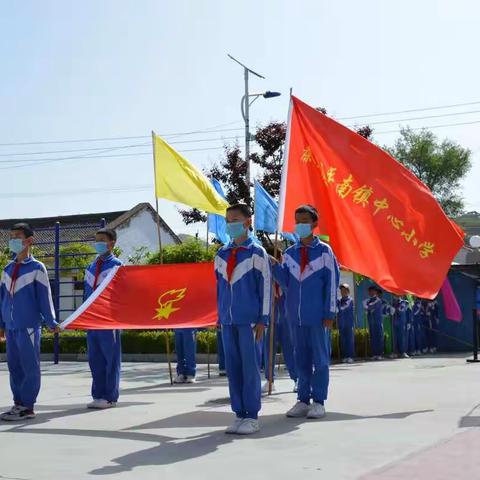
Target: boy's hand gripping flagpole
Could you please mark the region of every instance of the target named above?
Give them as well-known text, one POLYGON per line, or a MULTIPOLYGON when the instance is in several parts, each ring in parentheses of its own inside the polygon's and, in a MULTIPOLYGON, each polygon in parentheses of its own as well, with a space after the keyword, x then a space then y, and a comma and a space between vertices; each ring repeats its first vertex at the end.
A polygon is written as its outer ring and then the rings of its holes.
MULTIPOLYGON (((271 292, 272 290, 271 309, 270 331, 269 340, 269 361, 268 366, 269 370, 268 375, 268 395, 271 395, 272 391, 273 381, 273 375, 275 360, 276 356, 274 350, 275 319, 276 296, 275 281, 272 275, 272 285, 271 292)), ((278 249, 278 231, 275 232, 274 247, 274 258, 277 259, 278 249)))
MULTIPOLYGON (((160 264, 163 264, 163 253, 161 235, 160 215, 159 214, 158 198, 156 192, 156 177, 157 179, 156 170, 157 166, 156 166, 155 143, 155 134, 152 129, 152 145, 153 159, 154 171, 155 193, 156 214, 156 218, 158 237, 159 252, 160 260, 160 264)), ((170 382, 173 386, 173 375, 172 370, 170 349, 169 338, 169 331, 167 330, 165 335, 166 341, 166 351, 168 367, 170 382)))

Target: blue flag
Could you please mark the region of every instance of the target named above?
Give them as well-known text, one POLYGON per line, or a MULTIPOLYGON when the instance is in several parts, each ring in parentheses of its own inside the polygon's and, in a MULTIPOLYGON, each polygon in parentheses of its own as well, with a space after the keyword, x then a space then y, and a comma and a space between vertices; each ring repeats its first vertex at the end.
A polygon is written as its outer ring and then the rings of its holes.
MULTIPOLYGON (((255 181, 255 231, 262 231, 268 233, 275 233, 277 224, 278 210, 278 205, 275 201, 259 182, 255 181)), ((280 234, 286 239, 292 242, 296 242, 296 238, 294 235, 287 233, 280 234)))
MULTIPOLYGON (((222 243, 225 244, 229 243, 230 237, 226 233, 226 220, 223 216, 215 214, 208 214, 207 220, 208 224, 208 232, 214 234, 216 239, 222 243)), ((218 180, 212 178, 211 182, 219 195, 223 198, 225 198, 225 195, 221 185, 218 180)))

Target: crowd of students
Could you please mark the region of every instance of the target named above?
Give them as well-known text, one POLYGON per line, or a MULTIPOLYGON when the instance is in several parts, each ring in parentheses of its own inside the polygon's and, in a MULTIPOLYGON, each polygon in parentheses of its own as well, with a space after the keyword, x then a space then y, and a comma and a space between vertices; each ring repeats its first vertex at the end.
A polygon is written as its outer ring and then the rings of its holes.
MULTIPOLYGON (((340 337, 340 349, 344 362, 353 363, 355 356, 355 308, 348 284, 339 285, 339 268, 331 247, 313 235, 318 222, 317 210, 309 205, 299 206, 295 213, 295 230, 299 240, 276 259, 251 237, 251 213, 248 205, 238 204, 227 208, 227 232, 233 241, 218 250, 214 265, 217 282, 219 375, 227 377, 234 420, 225 433, 245 435, 259 431, 258 415, 261 408, 261 395, 269 386, 269 377, 275 370, 270 363, 270 329, 274 326, 273 347, 275 353, 281 347, 287 369, 297 395, 297 401, 285 414, 290 417, 322 418, 325 414, 325 402, 328 396, 331 343, 330 331, 336 319, 340 337), (261 368, 265 371, 265 384, 261 385, 261 368), (275 307, 273 325, 271 308, 272 303, 275 307)), ((15 421, 35 418, 34 405, 40 389, 40 341, 42 324, 58 332, 46 267, 31 255, 34 232, 27 223, 20 223, 12 226, 9 246, 15 257, 3 270, 0 286, 0 338, 6 337, 8 364, 13 401, 11 409, 0 416, 2 421, 15 421)), ((435 329, 438 322, 438 309, 436 302, 416 301, 412 307, 404 298, 395 297, 391 305, 384 300, 380 289, 372 285, 363 306, 367 315, 373 359, 378 360, 384 356, 384 318, 390 315, 393 321, 394 354, 402 357, 436 351, 435 329)), ((94 409, 106 409, 114 407, 118 401, 121 365, 121 332, 117 330, 89 330, 87 334, 88 360, 92 376, 91 401, 86 407, 94 409)), ((98 255, 85 272, 84 299, 88 298, 108 275, 111 269, 122 263, 113 253, 116 240, 116 231, 101 228, 95 236, 95 249, 98 255)), ((196 374, 195 351, 195 330, 189 329, 175 331, 177 366, 176 383, 194 383, 196 374)))

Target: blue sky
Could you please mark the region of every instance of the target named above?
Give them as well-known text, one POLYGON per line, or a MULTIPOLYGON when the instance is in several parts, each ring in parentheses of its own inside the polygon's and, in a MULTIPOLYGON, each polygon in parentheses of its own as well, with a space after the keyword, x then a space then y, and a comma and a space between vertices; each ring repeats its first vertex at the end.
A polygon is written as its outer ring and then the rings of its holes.
MULTIPOLYGON (((289 88, 308 104, 325 106, 336 118, 480 101, 478 56, 480 4, 471 1, 317 0, 222 0, 125 0, 27 1, 2 3, 0 14, 0 55, 2 62, 0 89, 0 144, 116 137, 146 137, 113 141, 0 146, 0 218, 31 217, 127 209, 142 201, 153 201, 153 180, 149 136, 152 129, 161 134, 211 129, 227 131, 168 137, 179 150, 195 150, 183 154, 201 168, 219 159, 223 141, 243 143, 239 106, 243 88, 242 69, 226 57, 229 52, 268 78, 251 80, 251 90, 279 90, 284 96, 269 100, 261 99, 252 106, 252 126, 286 118, 289 88), (87 159, 93 155, 113 155, 117 153, 135 155, 87 159), (56 161, 50 159, 80 155, 86 158, 56 161), (85 151, 35 154, 80 149, 85 151), (11 154, 36 152, 32 155, 15 156, 11 154)), ((396 136, 400 123, 416 127, 480 121, 480 104, 468 106, 367 119, 374 122, 395 120, 391 123, 375 125, 376 141, 390 145, 396 136), (461 112, 475 113, 401 122, 405 118, 461 112)), ((480 123, 434 129, 439 138, 449 137, 472 150, 474 166, 463 186, 468 208, 480 210, 480 123)), ((204 231, 204 226, 184 227, 173 204, 161 201, 161 214, 177 232, 204 231)))

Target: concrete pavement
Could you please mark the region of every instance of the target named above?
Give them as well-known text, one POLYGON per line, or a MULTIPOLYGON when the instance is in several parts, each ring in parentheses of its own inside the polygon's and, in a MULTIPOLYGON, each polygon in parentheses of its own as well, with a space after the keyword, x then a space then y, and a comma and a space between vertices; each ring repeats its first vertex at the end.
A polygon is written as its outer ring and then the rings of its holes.
MULTIPOLYGON (((477 453, 480 439, 480 364, 466 364, 463 356, 439 356, 435 357, 333 366, 331 373, 331 396, 327 404, 327 417, 320 421, 288 419, 283 414, 295 401, 291 381, 282 375, 277 382, 277 393, 265 400, 261 417, 262 431, 253 436, 242 438, 223 434, 223 430, 232 421, 225 378, 206 379, 206 368, 202 366, 197 385, 169 386, 165 364, 124 364, 121 399, 118 408, 106 411, 90 411, 84 408, 89 398, 90 378, 87 363, 44 364, 41 392, 35 420, 17 424, 0 424, 0 479, 35 480, 110 478, 123 479, 193 478, 198 479, 329 479, 426 479, 430 480, 480 478, 480 457, 477 453)), ((0 366, 0 405, 6 409, 10 404, 7 367, 3 362, 0 366)))

